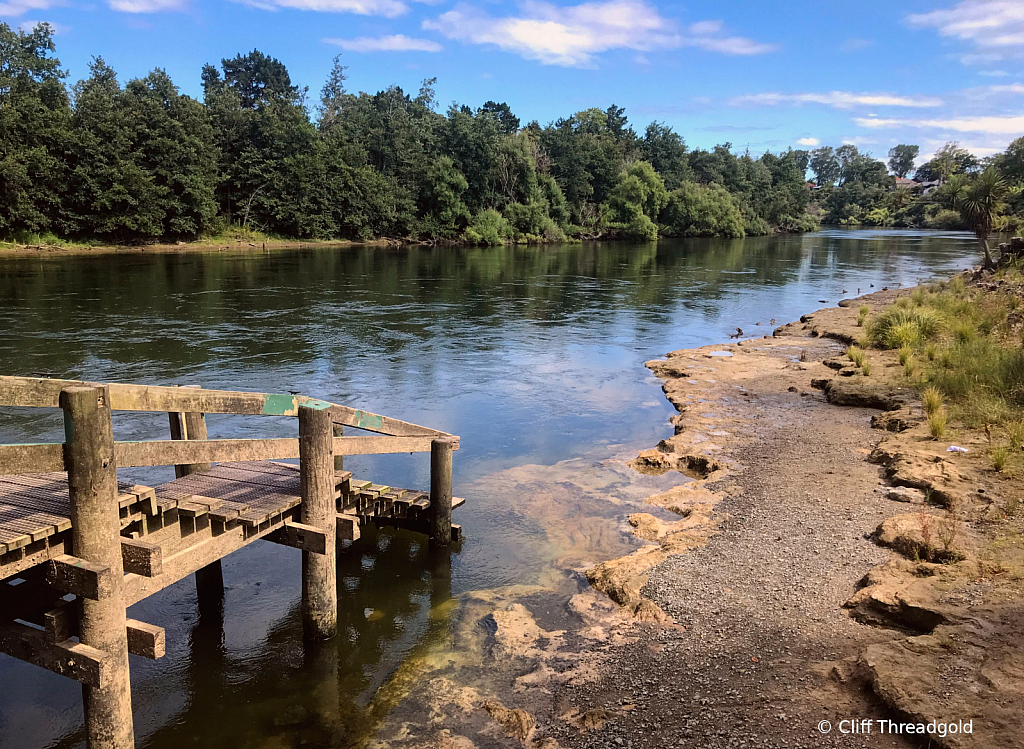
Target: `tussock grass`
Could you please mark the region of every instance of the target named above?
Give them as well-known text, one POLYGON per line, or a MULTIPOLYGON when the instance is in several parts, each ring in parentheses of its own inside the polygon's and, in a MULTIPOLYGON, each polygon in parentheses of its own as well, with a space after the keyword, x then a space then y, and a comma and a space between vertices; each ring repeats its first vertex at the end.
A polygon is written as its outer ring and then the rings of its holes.
POLYGON ((871 362, 865 357, 861 365, 861 370, 864 376, 869 376, 871 372, 871 362))
POLYGON ((1003 445, 992 448, 990 455, 993 467, 998 472, 1002 472, 1005 470, 1009 456, 1009 449, 1003 445))
POLYGON ((880 313, 868 325, 867 331, 870 342, 874 345, 884 349, 898 349, 905 346, 915 347, 937 336, 943 329, 943 318, 937 310, 929 307, 913 307, 898 302, 910 302, 904 298, 880 313))
POLYGON ((926 414, 930 416, 940 410, 945 405, 945 399, 941 392, 936 387, 927 387, 922 394, 922 401, 926 414))
POLYGON ((851 346, 846 349, 846 354, 851 361, 858 367, 862 367, 866 358, 866 355, 863 349, 857 346, 851 346))
POLYGON ((933 438, 937 440, 941 438, 945 432, 947 425, 948 418, 946 409, 942 408, 928 415, 929 432, 933 438))

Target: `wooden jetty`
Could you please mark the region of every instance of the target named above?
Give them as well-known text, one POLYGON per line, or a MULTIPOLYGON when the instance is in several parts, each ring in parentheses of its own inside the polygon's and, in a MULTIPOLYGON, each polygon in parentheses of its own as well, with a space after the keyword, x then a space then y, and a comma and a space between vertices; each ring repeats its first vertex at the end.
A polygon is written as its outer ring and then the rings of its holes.
POLYGON ((392 418, 302 396, 0 376, 0 407, 60 408, 64 413, 65 443, 0 445, 0 651, 82 683, 88 749, 127 749, 134 746, 128 655, 159 659, 165 652, 164 631, 158 625, 127 619, 126 608, 194 573, 200 605, 223 595, 220 559, 260 539, 301 549, 303 634, 312 641, 336 635, 338 603, 336 576, 337 541, 358 538, 362 524, 396 526, 427 534, 432 546, 447 547, 460 536, 460 527, 451 523, 452 509, 463 502, 452 498, 452 455, 459 437, 392 418), (430 492, 402 489, 355 478, 343 466, 344 455, 430 452, 430 492), (297 439, 207 439, 206 414, 297 417, 297 439), (113 411, 167 412, 171 440, 114 442, 112 420, 113 411), (175 480, 153 487, 118 482, 117 468, 175 465, 175 480), (346 437, 346 425, 374 434, 346 437))

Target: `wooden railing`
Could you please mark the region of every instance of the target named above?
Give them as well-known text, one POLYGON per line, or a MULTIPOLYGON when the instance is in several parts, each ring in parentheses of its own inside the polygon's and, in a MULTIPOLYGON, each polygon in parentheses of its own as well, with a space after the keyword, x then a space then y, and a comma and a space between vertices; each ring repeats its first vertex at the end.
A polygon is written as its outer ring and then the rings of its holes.
MULTIPOLYGON (((326 412, 334 425, 354 427, 377 434, 364 436, 333 436, 333 455, 338 456, 430 452, 432 442, 439 438, 452 438, 458 450, 458 440, 448 433, 380 415, 304 396, 211 390, 197 388, 95 383, 77 381, 1 376, 0 381, 0 406, 60 408, 60 394, 66 387, 104 387, 110 411, 166 412, 172 414, 221 414, 263 416, 298 416, 300 406, 326 412)), ((296 459, 300 457, 299 438, 265 439, 161 440, 134 442, 114 442, 114 457, 118 468, 229 462, 296 459)), ((0 475, 66 471, 65 445, 60 443, 0 445, 0 475)))

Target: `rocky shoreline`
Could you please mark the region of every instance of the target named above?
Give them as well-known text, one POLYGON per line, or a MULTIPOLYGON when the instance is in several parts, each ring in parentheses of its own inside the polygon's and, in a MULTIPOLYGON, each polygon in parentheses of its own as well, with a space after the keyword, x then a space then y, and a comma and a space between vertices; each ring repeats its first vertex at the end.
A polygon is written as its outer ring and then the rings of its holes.
POLYGON ((565 603, 547 590, 510 590, 465 602, 455 651, 472 641, 480 647, 473 663, 448 661, 405 706, 405 721, 378 734, 377 746, 582 748, 707 747, 1024 747, 1019 725, 1024 709, 1024 556, 1020 482, 993 470, 985 458, 985 435, 964 429, 954 435, 964 454, 929 436, 917 392, 906 386, 895 352, 874 352, 872 377, 861 376, 842 354, 859 333, 857 307, 882 308, 910 289, 885 291, 808 315, 766 337, 672 353, 648 364, 676 411, 673 435, 628 463, 641 474, 683 474, 691 480, 646 497, 644 511, 627 514, 628 530, 644 543, 632 553, 579 570, 589 583, 565 603), (920 723, 968 723, 971 733, 909 734, 920 723), (485 671, 489 678, 467 687, 466 675, 485 671), (852 720, 872 722, 850 735, 852 720))

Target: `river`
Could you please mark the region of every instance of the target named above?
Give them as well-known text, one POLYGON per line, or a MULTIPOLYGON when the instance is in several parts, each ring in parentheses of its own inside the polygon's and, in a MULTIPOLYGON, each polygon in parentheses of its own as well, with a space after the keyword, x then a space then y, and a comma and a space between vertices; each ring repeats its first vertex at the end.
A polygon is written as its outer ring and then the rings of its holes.
MULTIPOLYGON (((255 251, 0 258, 0 373, 276 392, 299 392, 448 431, 463 438, 455 460, 455 493, 469 500, 456 514, 466 539, 451 560, 433 555, 410 533, 371 533, 339 555, 340 636, 326 647, 306 652, 301 643, 299 552, 262 541, 224 560, 226 595, 222 620, 199 620, 191 578, 132 608, 129 616, 166 627, 168 655, 156 662, 131 659, 136 731, 139 747, 330 747, 357 744, 386 719, 420 671, 431 666, 427 653, 444 653, 467 600, 516 585, 551 591, 551 617, 559 619, 558 597, 581 586, 579 568, 636 548, 620 522, 629 504, 677 479, 633 475, 624 461, 668 434, 671 409, 642 363, 670 350, 725 341, 739 326, 749 338, 840 299, 966 267, 977 260, 973 236, 941 232, 828 230, 804 236, 478 249, 348 247, 266 252, 255 251)), ((84 746, 79 684, 0 655, 0 748, 84 746)), ((346 459, 356 475, 392 485, 425 488, 429 483, 428 459, 423 455, 346 459)), ((0 412, 0 443, 61 440, 60 413, 6 409, 0 412)), ((209 417, 210 437, 294 436, 295 419, 209 417)), ((166 439, 167 422, 158 415, 117 415, 114 435, 121 440, 166 439)), ((143 484, 174 477, 162 470, 122 472, 143 484)))

